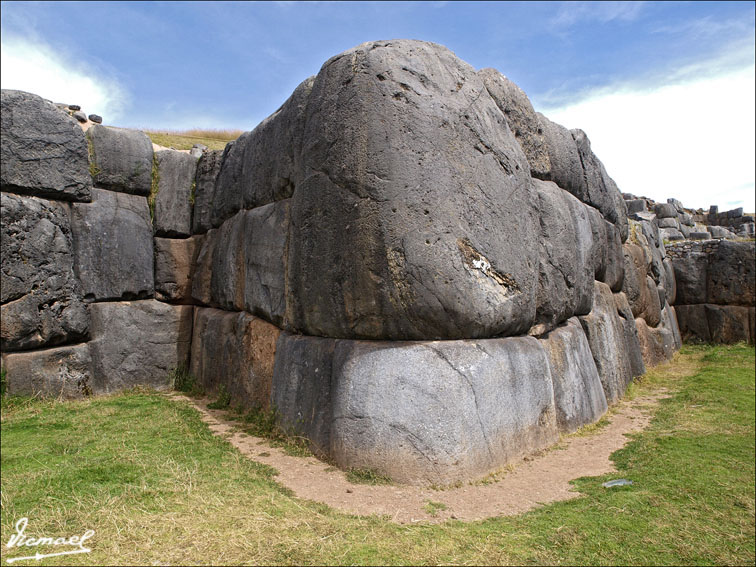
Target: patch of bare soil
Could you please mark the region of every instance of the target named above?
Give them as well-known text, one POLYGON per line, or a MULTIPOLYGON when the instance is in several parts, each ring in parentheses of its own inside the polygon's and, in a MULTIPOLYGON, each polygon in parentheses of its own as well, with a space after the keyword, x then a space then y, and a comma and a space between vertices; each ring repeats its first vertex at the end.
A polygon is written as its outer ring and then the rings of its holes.
POLYGON ((581 495, 571 489, 570 481, 583 476, 595 476, 616 471, 609 456, 627 443, 628 434, 642 430, 650 421, 654 408, 666 392, 661 391, 651 396, 622 401, 612 408, 608 417, 609 423, 592 433, 567 436, 555 447, 521 460, 494 475, 461 486, 437 490, 431 488, 403 485, 368 485, 349 482, 343 472, 313 457, 297 457, 286 455, 282 449, 271 446, 267 440, 240 432, 237 422, 227 419, 227 411, 207 409, 210 399, 197 400, 174 394, 175 399, 186 400, 200 411, 203 419, 214 433, 225 438, 244 455, 279 471, 276 480, 302 498, 319 502, 348 513, 360 515, 385 515, 397 523, 440 522, 448 519, 475 520, 504 515, 516 515, 543 504, 575 498, 581 495))

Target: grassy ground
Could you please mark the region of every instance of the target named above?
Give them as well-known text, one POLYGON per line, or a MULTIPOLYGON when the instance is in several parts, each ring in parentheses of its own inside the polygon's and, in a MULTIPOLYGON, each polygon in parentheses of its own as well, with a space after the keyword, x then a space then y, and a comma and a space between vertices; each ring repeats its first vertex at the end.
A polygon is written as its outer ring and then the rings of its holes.
POLYGON ((188 150, 198 143, 206 145, 210 150, 220 150, 224 149, 227 143, 238 138, 244 132, 241 130, 206 130, 196 129, 181 131, 158 131, 147 129, 142 130, 149 136, 152 142, 165 147, 180 150, 188 150))
POLYGON ((546 506, 520 516, 469 523, 451 521, 441 525, 398 526, 380 517, 356 518, 295 497, 275 483, 275 471, 245 460, 224 441, 211 435, 194 410, 160 395, 138 392, 75 403, 4 400, 2 415, 2 560, 23 554, 5 548, 16 520, 29 517, 28 535, 71 536, 94 528, 90 554, 44 559, 41 564, 515 564, 754 565, 754 347, 685 347, 673 365, 658 367, 631 389, 630 396, 665 387, 674 395, 662 402, 651 425, 614 456, 619 473, 574 481, 584 497, 546 506), (622 477, 634 480, 632 486, 604 489, 602 481, 622 477))

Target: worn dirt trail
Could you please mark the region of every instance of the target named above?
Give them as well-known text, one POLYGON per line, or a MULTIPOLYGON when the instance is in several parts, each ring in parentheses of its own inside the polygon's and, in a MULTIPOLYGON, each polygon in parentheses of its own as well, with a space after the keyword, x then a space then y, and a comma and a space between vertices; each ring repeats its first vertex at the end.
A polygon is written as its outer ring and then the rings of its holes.
POLYGON ((238 422, 227 419, 226 411, 207 409, 208 399, 200 400, 174 395, 174 399, 186 400, 197 409, 213 432, 225 438, 244 455, 279 471, 276 480, 302 498, 320 502, 345 512, 361 515, 378 514, 387 516, 397 523, 440 522, 449 519, 474 520, 503 515, 519 514, 542 504, 579 497, 579 493, 573 491, 569 481, 580 477, 602 475, 616 470, 609 458, 613 452, 623 447, 628 440, 627 434, 642 430, 649 423, 654 408, 666 392, 660 391, 653 395, 619 403, 612 408, 609 424, 591 434, 565 436, 557 447, 519 461, 485 481, 442 490, 404 485, 368 485, 350 483, 343 472, 313 457, 294 457, 285 454, 282 449, 273 447, 265 440, 239 431, 238 422), (428 510, 430 501, 442 504, 446 509, 428 510))

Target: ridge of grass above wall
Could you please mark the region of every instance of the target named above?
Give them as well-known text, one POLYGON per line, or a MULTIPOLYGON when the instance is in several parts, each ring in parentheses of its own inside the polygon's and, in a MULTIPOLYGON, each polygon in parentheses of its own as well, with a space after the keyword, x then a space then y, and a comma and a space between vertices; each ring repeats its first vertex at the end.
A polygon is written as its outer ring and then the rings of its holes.
MULTIPOLYGON (((245 459, 225 441, 212 435, 193 408, 160 394, 137 392, 71 403, 4 399, 2 409, 2 540, 5 545, 20 517, 29 517, 28 536, 71 537, 92 528, 96 533, 88 542, 92 553, 46 559, 44 564, 481 564, 754 565, 754 347, 740 346, 685 346, 672 362, 649 371, 629 392, 631 396, 666 388, 670 396, 662 401, 650 426, 613 455, 618 473, 575 480, 581 498, 547 505, 522 515, 468 523, 452 520, 440 525, 397 525, 382 517, 354 517, 296 497, 276 483, 274 470, 245 459), (603 481, 621 477, 632 479, 634 485, 608 489, 601 487, 603 481)), ((8 549, 2 545, 2 559, 34 554, 39 548, 8 549)))
POLYGON ((169 148, 173 148, 179 150, 189 150, 197 143, 206 145, 210 150, 220 150, 224 149, 228 142, 235 140, 244 132, 243 130, 225 129, 200 129, 178 130, 164 130, 142 129, 150 138, 153 143, 169 148))

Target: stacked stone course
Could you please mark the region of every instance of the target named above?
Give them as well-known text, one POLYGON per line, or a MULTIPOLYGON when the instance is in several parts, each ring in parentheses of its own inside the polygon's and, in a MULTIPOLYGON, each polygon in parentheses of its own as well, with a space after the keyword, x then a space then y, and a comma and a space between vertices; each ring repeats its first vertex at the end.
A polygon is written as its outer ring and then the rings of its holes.
MULTIPOLYGON (((404 482, 444 484, 483 475, 598 419, 646 367, 670 358, 681 342, 675 311, 676 272, 665 250, 665 234, 646 204, 624 199, 582 131, 566 129, 534 111, 524 92, 496 70, 476 71, 439 45, 405 40, 364 44, 326 61, 318 75, 303 82, 277 112, 219 152, 204 151, 199 157, 173 151, 153 151, 144 134, 96 125, 84 133, 64 111, 46 120, 69 133, 77 150, 54 167, 76 170, 80 185, 35 181, 25 186, 5 140, 26 135, 23 127, 6 129, 6 97, 14 117, 26 107, 25 128, 46 102, 33 95, 3 92, 3 362, 10 392, 72 396, 121 390, 138 384, 167 389, 170 369, 186 364, 208 393, 228 392, 234 405, 277 411, 281 425, 310 439, 313 450, 343 467, 374 468, 404 482), (41 262, 25 271, 24 259, 39 257, 52 243, 62 258, 52 267, 41 262), (53 269, 56 287, 39 284, 44 269, 53 269)), ((671 204, 658 216, 677 226, 691 226, 693 216, 671 204)))

